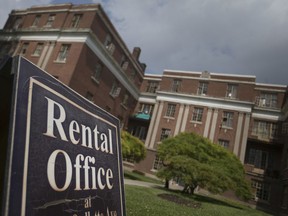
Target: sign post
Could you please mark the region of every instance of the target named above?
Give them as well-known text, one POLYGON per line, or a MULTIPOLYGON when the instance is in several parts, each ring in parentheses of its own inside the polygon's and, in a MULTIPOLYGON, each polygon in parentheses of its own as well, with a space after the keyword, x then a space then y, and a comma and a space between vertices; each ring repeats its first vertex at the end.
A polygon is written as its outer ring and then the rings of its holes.
POLYGON ((125 206, 120 139, 119 122, 115 117, 93 104, 60 82, 25 59, 20 57, 13 62, 14 74, 14 80, 8 149, 3 202, 3 215, 37 215, 104 216, 125 215, 125 206))

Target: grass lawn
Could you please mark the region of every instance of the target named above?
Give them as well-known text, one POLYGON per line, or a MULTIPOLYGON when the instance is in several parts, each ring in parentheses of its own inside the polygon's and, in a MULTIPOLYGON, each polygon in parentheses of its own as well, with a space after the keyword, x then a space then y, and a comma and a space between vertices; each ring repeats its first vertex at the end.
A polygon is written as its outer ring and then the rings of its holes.
POLYGON ((148 182, 151 183, 160 184, 164 185, 162 184, 164 183, 159 180, 148 177, 144 175, 138 174, 139 173, 124 170, 124 178, 127 179, 135 180, 140 181, 148 182))
POLYGON ((179 192, 174 192, 159 188, 147 188, 135 186, 125 185, 126 203, 126 208, 127 216, 159 216, 163 215, 168 216, 188 216, 192 215, 207 216, 235 216, 251 216, 270 215, 259 211, 235 202, 225 201, 220 200, 204 196, 197 195, 191 196, 185 196, 179 192), (198 204, 198 206, 200 202, 200 207, 196 208, 182 206, 173 202, 164 200, 156 195, 160 194, 172 194, 198 204))

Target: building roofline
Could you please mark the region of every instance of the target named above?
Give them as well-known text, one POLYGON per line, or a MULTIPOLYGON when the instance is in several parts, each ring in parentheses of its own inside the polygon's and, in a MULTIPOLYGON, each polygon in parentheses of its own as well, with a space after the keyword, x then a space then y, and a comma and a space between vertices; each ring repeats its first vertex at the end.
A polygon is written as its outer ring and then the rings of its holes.
MULTIPOLYGON (((255 78, 256 80, 256 76, 254 75, 247 75, 231 74, 210 72, 210 75, 217 76, 222 76, 233 77, 250 78, 255 78)), ((170 72, 181 73, 194 74, 201 75, 202 73, 203 72, 195 71, 188 71, 176 70, 164 69, 164 72, 170 72)))
POLYGON ((272 84, 260 83, 255 83, 257 88, 257 86, 266 87, 276 87, 287 88, 287 85, 276 84, 272 84))

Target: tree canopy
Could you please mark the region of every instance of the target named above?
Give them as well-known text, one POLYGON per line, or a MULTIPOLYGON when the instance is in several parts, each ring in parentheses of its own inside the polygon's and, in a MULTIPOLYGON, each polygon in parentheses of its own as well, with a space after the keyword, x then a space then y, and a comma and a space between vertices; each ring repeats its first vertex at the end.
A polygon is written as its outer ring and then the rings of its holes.
POLYGON ((143 142, 136 137, 127 132, 122 130, 121 133, 122 155, 123 157, 124 158, 128 159, 138 162, 142 160, 146 157, 146 149, 143 142))
POLYGON ((245 179, 245 173, 244 168, 239 159, 235 155, 224 148, 223 147, 213 143, 208 139, 194 133, 180 133, 178 136, 164 140, 158 147, 158 155, 163 162, 163 166, 157 174, 158 177, 165 179, 179 178, 184 182, 185 186, 184 190, 189 191, 193 193, 197 186, 204 188, 213 193, 221 193, 228 190, 233 190, 238 197, 245 199, 251 198, 250 186, 245 179))

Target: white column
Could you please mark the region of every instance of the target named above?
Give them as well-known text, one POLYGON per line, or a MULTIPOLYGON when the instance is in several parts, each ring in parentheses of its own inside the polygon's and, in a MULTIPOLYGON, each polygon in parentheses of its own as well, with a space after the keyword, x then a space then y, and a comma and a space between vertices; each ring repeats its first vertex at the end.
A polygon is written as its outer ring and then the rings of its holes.
POLYGON ((184 104, 180 104, 180 106, 179 110, 176 124, 174 134, 175 137, 179 132, 180 127, 182 120, 184 108, 184 104))
POLYGON ((153 147, 155 143, 156 137, 158 130, 159 124, 161 117, 164 105, 164 103, 165 102, 161 101, 159 107, 159 111, 158 111, 155 123, 151 137, 151 140, 149 144, 149 148, 153 148, 153 147))
POLYGON ((209 108, 207 114, 206 123, 205 121, 205 126, 204 130, 203 137, 207 137, 206 138, 208 137, 208 134, 210 126, 211 119, 212 113, 212 108, 209 108))
POLYGON ((50 58, 55 45, 55 42, 51 42, 51 43, 48 50, 46 55, 41 66, 42 69, 45 69, 50 58))
POLYGON ((151 136, 152 132, 154 129, 155 122, 158 110, 159 104, 159 102, 157 102, 154 107, 151 120, 150 122, 148 131, 145 142, 145 146, 148 147, 151 139, 151 136))
POLYGON ((239 113, 238 121, 237 124, 236 135, 234 145, 233 153, 238 157, 239 157, 239 148, 242 131, 243 119, 243 113, 239 113))
POLYGON ((213 142, 214 140, 216 126, 218 117, 218 109, 215 109, 213 115, 212 123, 210 133, 209 139, 213 142))
POLYGON ((41 67, 41 66, 46 55, 49 47, 49 43, 46 43, 43 49, 40 57, 39 58, 38 63, 37 61, 37 66, 41 67))
POLYGON ((247 113, 245 119, 244 127, 243 136, 241 148, 240 153, 240 161, 244 164, 245 155, 247 143, 248 134, 249 130, 250 118, 250 113, 247 113))
POLYGON ((190 107, 191 106, 187 105, 186 104, 183 117, 183 121, 181 127, 180 132, 184 132, 186 127, 187 121, 189 116, 187 115, 189 115, 189 111, 190 107))

